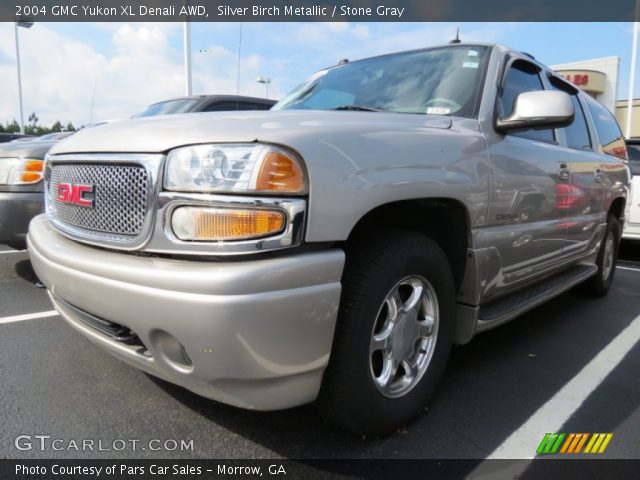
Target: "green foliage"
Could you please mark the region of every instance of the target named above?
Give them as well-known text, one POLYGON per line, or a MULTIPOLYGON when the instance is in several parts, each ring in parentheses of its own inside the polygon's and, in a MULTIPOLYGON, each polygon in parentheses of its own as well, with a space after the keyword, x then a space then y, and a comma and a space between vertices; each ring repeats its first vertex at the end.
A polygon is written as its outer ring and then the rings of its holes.
MULTIPOLYGON (((35 112, 32 112, 28 118, 28 123, 25 124, 25 133, 28 135, 33 135, 40 136, 49 133, 73 130, 77 130, 71 122, 67 122, 66 126, 58 120, 49 127, 43 126, 38 124, 39 118, 35 112)), ((8 121, 4 124, 0 121, 0 133, 16 133, 20 131, 20 126, 16 119, 11 120, 13 121, 8 121)))
POLYGON ((20 131, 20 127, 19 124, 16 119, 13 119, 12 122, 8 122, 3 125, 0 121, 0 133, 15 133, 20 131))

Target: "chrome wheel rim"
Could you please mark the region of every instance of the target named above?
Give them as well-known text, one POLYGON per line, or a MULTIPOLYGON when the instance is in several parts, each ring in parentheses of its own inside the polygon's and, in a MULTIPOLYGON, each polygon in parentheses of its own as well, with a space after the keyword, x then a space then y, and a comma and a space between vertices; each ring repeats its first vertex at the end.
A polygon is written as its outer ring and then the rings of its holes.
POLYGON ((614 243, 613 239, 610 234, 607 239, 605 244, 605 248, 603 258, 603 280, 607 280, 611 273, 613 267, 614 259, 614 243))
POLYGON ((417 385, 428 368, 434 353, 439 323, 439 316, 437 296, 431 284, 422 276, 413 275, 404 278, 389 291, 378 311, 371 336, 369 357, 370 371, 376 389, 383 395, 390 398, 396 398, 405 395, 417 385))

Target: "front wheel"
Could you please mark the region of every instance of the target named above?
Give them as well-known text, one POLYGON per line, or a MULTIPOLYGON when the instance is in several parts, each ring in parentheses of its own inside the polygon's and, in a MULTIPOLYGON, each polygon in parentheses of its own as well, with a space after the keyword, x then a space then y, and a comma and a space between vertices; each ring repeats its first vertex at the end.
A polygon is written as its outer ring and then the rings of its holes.
POLYGON ((410 421, 421 411, 434 392, 438 381, 445 368, 452 342, 455 310, 455 287, 448 259, 436 243, 422 235, 413 232, 393 231, 352 244, 347 253, 340 310, 330 362, 325 374, 319 400, 322 413, 332 421, 357 434, 385 434, 410 421))
POLYGON ((596 262, 598 269, 597 274, 587 280, 583 285, 582 290, 588 295, 597 297, 604 296, 609 290, 613 282, 617 261, 620 238, 620 228, 618 219, 614 215, 608 214, 606 231, 601 243, 596 262))

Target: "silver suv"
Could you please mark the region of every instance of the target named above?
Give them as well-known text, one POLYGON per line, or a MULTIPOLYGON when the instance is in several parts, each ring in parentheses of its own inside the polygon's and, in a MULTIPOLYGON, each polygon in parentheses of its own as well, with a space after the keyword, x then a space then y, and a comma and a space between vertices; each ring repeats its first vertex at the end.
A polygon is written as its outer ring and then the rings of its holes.
POLYGON ((130 120, 80 132, 52 149, 45 168, 47 212, 30 224, 29 250, 33 265, 62 316, 82 334, 127 363, 204 396, 240 407, 263 410, 281 409, 316 401, 325 416, 359 434, 383 434, 412 419, 433 395, 453 343, 464 344, 476 334, 499 325, 579 284, 590 295, 605 295, 613 279, 629 179, 624 143, 614 118, 606 109, 526 54, 500 46, 459 44, 393 54, 346 63, 316 73, 268 112, 199 113, 130 120))

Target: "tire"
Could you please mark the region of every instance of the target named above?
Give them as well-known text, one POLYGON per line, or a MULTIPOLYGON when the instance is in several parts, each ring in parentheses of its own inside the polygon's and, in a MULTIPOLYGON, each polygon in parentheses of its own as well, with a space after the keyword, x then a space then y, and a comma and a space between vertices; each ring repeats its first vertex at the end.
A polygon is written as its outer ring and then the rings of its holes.
POLYGON ((421 412, 432 395, 445 368, 451 348, 455 321, 455 286, 449 262, 440 247, 432 240, 415 232, 394 230, 381 234, 376 232, 349 245, 342 282, 343 290, 331 355, 317 403, 325 418, 358 435, 385 435, 408 423, 421 412), (391 374, 394 364, 399 365, 395 375, 391 374), (377 349, 383 343, 388 346, 377 349))
POLYGON ((620 227, 618 219, 613 214, 608 214, 606 231, 604 236, 597 256, 596 263, 598 269, 598 273, 583 283, 581 290, 586 294, 595 297, 600 297, 606 295, 612 285, 616 269, 620 238, 620 227))

